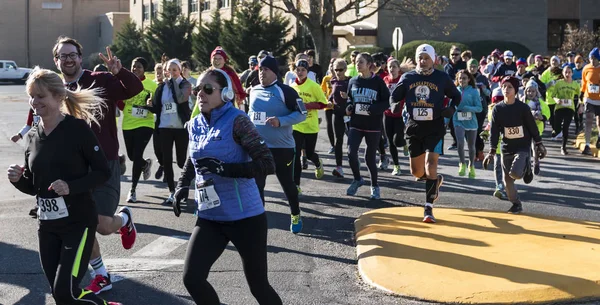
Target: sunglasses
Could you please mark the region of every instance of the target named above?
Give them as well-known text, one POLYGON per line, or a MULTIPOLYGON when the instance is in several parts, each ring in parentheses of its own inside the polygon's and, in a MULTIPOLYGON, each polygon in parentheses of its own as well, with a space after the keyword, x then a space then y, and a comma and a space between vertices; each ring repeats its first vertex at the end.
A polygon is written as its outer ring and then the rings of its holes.
POLYGON ((460 56, 460 54, 458 53, 454 53, 456 54, 451 54, 452 57, 460 56))
POLYGON ((343 69, 334 69, 335 72, 342 72, 346 69, 341 68, 343 69))
POLYGON ((221 88, 215 88, 210 84, 208 83, 201 86, 200 85, 195 87, 192 91, 192 93, 195 97, 196 96, 201 92, 203 92, 208 95, 212 95, 215 90, 221 90, 221 88))

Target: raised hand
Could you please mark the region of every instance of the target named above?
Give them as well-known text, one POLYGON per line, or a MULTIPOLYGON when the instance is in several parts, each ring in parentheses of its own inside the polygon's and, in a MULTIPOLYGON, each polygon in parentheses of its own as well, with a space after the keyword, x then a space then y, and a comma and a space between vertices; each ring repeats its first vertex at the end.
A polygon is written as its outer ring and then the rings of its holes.
POLYGON ((115 75, 121 70, 122 66, 120 59, 113 55, 110 49, 110 47, 106 47, 107 55, 106 57, 103 53, 99 53, 99 57, 103 60, 105 65, 112 74, 115 75))

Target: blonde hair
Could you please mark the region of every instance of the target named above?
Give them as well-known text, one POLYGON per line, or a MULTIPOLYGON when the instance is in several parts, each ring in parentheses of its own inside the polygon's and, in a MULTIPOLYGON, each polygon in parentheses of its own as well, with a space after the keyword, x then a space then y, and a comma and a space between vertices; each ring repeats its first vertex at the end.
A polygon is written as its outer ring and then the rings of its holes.
POLYGON ((339 58, 335 60, 332 66, 335 70, 335 67, 340 67, 347 68, 347 63, 344 58, 339 58))
POLYGON ((62 80, 58 74, 50 70, 44 69, 36 66, 32 71, 27 80, 26 85, 26 91, 31 97, 35 92, 39 92, 45 89, 55 98, 59 98, 62 102, 60 109, 61 112, 68 114, 85 121, 89 124, 94 123, 99 126, 98 120, 103 117, 102 109, 107 107, 103 99, 99 96, 101 93, 101 89, 82 89, 79 87, 74 91, 65 88, 62 80))

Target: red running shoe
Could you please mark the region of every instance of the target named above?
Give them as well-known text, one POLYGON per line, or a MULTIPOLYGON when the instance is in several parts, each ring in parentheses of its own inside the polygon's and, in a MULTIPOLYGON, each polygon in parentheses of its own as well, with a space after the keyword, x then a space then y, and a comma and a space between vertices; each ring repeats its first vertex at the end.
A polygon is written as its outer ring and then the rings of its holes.
POLYGON ((104 275, 97 274, 92 281, 85 289, 92 292, 97 295, 102 292, 105 291, 112 289, 112 283, 110 278, 110 274, 106 277, 102 276, 104 275))
POLYGON ((122 244, 124 248, 128 250, 132 248, 134 244, 136 239, 137 233, 132 217, 132 213, 129 207, 124 206, 118 211, 125 213, 128 217, 128 221, 125 226, 121 227, 119 231, 120 231, 122 244))

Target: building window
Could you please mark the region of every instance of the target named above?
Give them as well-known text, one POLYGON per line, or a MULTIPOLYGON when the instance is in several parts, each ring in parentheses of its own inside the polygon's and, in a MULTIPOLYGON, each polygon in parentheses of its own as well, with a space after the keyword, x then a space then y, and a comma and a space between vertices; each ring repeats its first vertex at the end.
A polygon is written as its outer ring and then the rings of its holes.
POLYGON ((548 19, 548 49, 553 50, 560 48, 564 40, 565 34, 569 34, 568 32, 567 25, 569 25, 574 29, 578 28, 579 22, 578 20, 556 19, 548 19))
POLYGON ((198 10, 198 0, 190 0, 189 3, 190 7, 189 11, 192 12, 197 12, 198 10))
POLYGON ((150 9, 148 4, 146 4, 142 6, 142 20, 145 21, 149 20, 150 14, 150 9))
POLYGON ((151 18, 155 19, 156 18, 158 17, 158 10, 159 4, 153 2, 150 4, 152 9, 151 10, 151 18))
POLYGON ((218 0, 218 7, 221 8, 226 8, 230 7, 230 0, 218 0))
POLYGON ((209 11, 210 9, 210 1, 207 0, 202 2, 202 11, 209 11))

